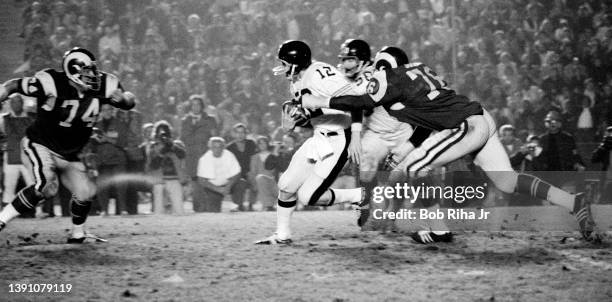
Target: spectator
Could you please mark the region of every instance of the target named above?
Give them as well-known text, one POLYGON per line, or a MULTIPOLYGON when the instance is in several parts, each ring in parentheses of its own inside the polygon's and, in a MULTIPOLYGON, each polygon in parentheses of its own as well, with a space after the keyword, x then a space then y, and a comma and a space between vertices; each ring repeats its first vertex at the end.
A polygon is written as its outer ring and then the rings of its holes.
POLYGON ((299 139, 297 135, 293 133, 289 133, 285 135, 284 134, 282 142, 276 142, 273 149, 272 153, 268 156, 264 163, 264 168, 267 170, 274 170, 277 178, 287 169, 292 158, 297 148, 297 144, 299 139))
POLYGON ((4 173, 3 183, 4 189, 2 199, 3 206, 12 202, 17 191, 17 185, 20 178, 22 178, 26 185, 31 185, 34 181, 30 171, 21 161, 21 150, 20 146, 22 138, 24 137, 27 127, 34 122, 34 117, 24 111, 24 102, 22 96, 18 94, 12 94, 9 99, 9 103, 10 109, 8 113, 4 114, 0 120, 0 132, 5 138, 6 143, 4 148, 5 152, 3 169, 4 173))
POLYGON ((511 125, 508 124, 501 126, 499 131, 500 135, 500 140, 503 145, 505 150, 509 157, 511 157, 516 154, 519 150, 522 144, 519 138, 515 138, 515 128, 511 125))
POLYGON ((216 121, 205 112, 203 98, 198 95, 192 95, 189 100, 190 108, 190 112, 182 119, 182 135, 186 150, 186 175, 191 179, 193 208, 195 212, 200 212, 204 210, 205 202, 202 191, 203 189, 200 185, 197 176, 198 161, 202 154, 207 151, 207 145, 210 137, 217 135, 217 126, 216 121))
POLYGON ((241 177, 241 168, 239 163, 233 153, 225 149, 225 140, 220 137, 210 137, 208 144, 209 150, 201 157, 198 163, 197 175, 201 184, 204 189, 204 199, 206 203, 202 210, 204 212, 221 212, 221 204, 225 196, 232 194, 237 190, 243 190, 239 180, 241 177))
POLYGON ((269 138, 265 136, 259 136, 257 139, 257 144, 259 151, 257 154, 253 155, 250 161, 251 165, 249 173, 249 181, 252 187, 256 187, 257 195, 257 200, 262 203, 263 209, 267 211, 271 211, 275 209, 274 206, 276 203, 278 190, 273 169, 265 169, 265 161, 271 154, 270 149, 269 138))
POLYGON ((612 159, 610 156, 612 153, 609 151, 612 150, 612 126, 606 128, 606 133, 598 147, 593 151, 591 159, 592 163, 601 163, 601 171, 603 171, 600 178, 600 188, 601 196, 604 196, 609 197, 604 202, 611 202, 609 196, 612 196, 612 185, 609 184, 612 179, 612 169, 610 169, 610 163, 612 159))
POLYGON ((99 40, 99 54, 105 53, 106 50, 110 50, 113 54, 117 55, 121 53, 121 47, 122 49, 121 40, 119 34, 119 29, 118 24, 114 26, 108 26, 104 27, 104 34, 99 40))
POLYGON ((527 171, 537 172, 538 171, 543 171, 545 168, 545 164, 539 156, 542 152, 542 148, 540 145, 540 138, 535 135, 531 135, 526 139, 527 143, 521 146, 510 158, 511 163, 514 168, 518 171, 522 172, 527 171))
POLYGON ((556 111, 550 111, 545 118, 545 123, 547 131, 544 135, 540 136, 540 141, 542 148, 541 158, 544 163, 544 167, 543 171, 555 171, 554 175, 548 173, 549 177, 544 177, 550 182, 560 187, 565 183, 576 177, 568 177, 568 173, 557 173, 560 171, 584 171, 585 167, 581 158, 577 150, 576 144, 573 136, 567 132, 562 131, 561 115, 556 111))
POLYGON ((239 123, 233 126, 233 132, 234 140, 228 144, 227 149, 234 154, 240 165, 241 169, 241 177, 238 181, 238 183, 243 183, 244 187, 244 191, 236 190, 233 194, 233 201, 238 205, 237 210, 240 211, 244 211, 245 209, 243 204, 245 195, 247 188, 250 189, 250 196, 248 211, 252 210, 252 204, 254 201, 254 192, 257 187, 250 186, 248 182, 247 182, 251 164, 250 163, 251 157, 257 153, 257 146, 255 142, 246 138, 247 134, 247 129, 245 125, 241 123, 239 123))
POLYGON ((131 174, 132 178, 126 183, 126 209, 128 214, 132 215, 137 214, 138 199, 139 181, 132 177, 144 174, 145 154, 139 146, 142 142, 142 115, 139 111, 131 110, 129 112, 121 111, 117 111, 119 126, 125 131, 120 131, 117 144, 125 151, 127 163, 126 164, 126 172, 131 174))
POLYGON ((165 212, 165 206, 169 200, 172 214, 183 214, 183 185, 187 183, 187 179, 184 175, 184 168, 185 148, 183 143, 179 140, 173 140, 172 128, 168 122, 162 120, 155 123, 153 130, 153 141, 150 147, 147 156, 147 161, 150 174, 157 179, 153 187, 153 209, 156 214, 161 214, 165 212))
POLYGON ((115 197, 115 214, 127 214, 126 195, 126 184, 115 179, 116 176, 126 172, 127 159, 124 150, 118 144, 119 133, 123 131, 121 124, 115 115, 115 109, 107 104, 103 104, 101 108, 99 120, 97 125, 99 130, 94 136, 93 146, 92 148, 97 157, 97 163, 98 176, 97 180, 98 186, 97 201, 102 212, 107 215, 109 214, 108 206, 110 197, 115 197))

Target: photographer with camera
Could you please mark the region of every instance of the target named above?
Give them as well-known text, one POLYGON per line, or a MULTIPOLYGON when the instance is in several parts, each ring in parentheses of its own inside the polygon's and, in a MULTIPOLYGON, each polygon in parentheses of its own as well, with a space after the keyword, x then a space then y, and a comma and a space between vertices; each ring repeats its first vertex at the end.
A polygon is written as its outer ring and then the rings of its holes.
POLYGON ((156 178, 155 184, 153 186, 153 211, 157 214, 161 214, 165 212, 166 196, 169 198, 173 214, 183 214, 183 186, 189 180, 185 177, 184 168, 184 159, 186 154, 184 144, 179 140, 173 140, 172 128, 167 121, 163 120, 158 122, 154 125, 153 134, 153 141, 146 156, 148 169, 149 173, 156 178))
MULTIPOLYGON (((612 185, 608 185, 608 182, 612 181, 612 169, 609 169, 611 160, 612 140, 612 126, 606 127, 606 132, 599 146, 593 151, 591 159, 592 163, 602 163, 601 171, 605 171, 601 173, 600 181, 601 185, 600 189, 602 193, 601 196, 612 196, 612 185)), ((606 202, 610 202, 610 200, 605 200, 606 202)))
POLYGON ((545 164, 539 157, 542 152, 542 148, 540 145, 540 140, 538 136, 534 135, 531 135, 527 137, 527 142, 519 148, 518 152, 509 158, 513 167, 516 167, 516 170, 520 172, 531 171, 541 171, 545 168, 545 164))
POLYGON ((126 198, 127 188, 126 183, 115 181, 115 177, 126 172, 127 158, 123 149, 116 143, 119 137, 119 133, 123 130, 116 115, 114 108, 107 104, 103 104, 100 109, 100 118, 90 140, 91 147, 97 158, 97 164, 96 168, 97 174, 95 178, 98 186, 97 201, 100 210, 103 215, 109 215, 109 199, 115 197, 115 212, 117 215, 122 214, 127 214, 126 198))

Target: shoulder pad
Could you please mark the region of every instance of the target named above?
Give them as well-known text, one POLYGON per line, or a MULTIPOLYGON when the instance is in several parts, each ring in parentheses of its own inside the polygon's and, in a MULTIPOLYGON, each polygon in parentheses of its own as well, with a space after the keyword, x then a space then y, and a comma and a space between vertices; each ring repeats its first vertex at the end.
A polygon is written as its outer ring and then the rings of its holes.
POLYGON ((57 97, 58 95, 54 77, 53 76, 56 72, 52 69, 45 69, 36 73, 34 76, 39 82, 44 91, 44 94, 48 96, 52 96, 57 97))

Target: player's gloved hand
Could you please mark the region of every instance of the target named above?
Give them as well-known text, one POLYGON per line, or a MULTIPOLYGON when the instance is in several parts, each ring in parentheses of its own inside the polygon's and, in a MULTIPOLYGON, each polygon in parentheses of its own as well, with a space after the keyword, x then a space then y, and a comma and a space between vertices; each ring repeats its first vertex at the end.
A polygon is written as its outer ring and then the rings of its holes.
POLYGON ((385 159, 384 162, 384 166, 383 170, 386 171, 391 171, 395 169, 398 165, 399 163, 393 153, 389 153, 385 159))
POLYGON ((307 122, 309 118, 307 111, 302 107, 299 100, 292 99, 292 100, 287 101, 282 104, 282 116, 283 128, 288 131, 293 130, 297 126, 301 125, 307 122))
POLYGON ((88 177, 93 178, 94 178, 98 177, 99 173, 98 172, 96 169, 88 169, 87 172, 88 177))

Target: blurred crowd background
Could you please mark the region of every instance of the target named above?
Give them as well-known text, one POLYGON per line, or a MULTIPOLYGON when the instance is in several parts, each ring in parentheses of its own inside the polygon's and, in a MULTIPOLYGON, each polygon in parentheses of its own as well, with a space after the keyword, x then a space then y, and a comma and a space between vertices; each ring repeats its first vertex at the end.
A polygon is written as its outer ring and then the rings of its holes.
MULTIPOLYGON (((256 201, 265 209, 272 209, 275 201, 274 180, 283 170, 288 154, 310 135, 307 129, 287 136, 280 128, 280 103, 289 97, 287 79, 273 77, 271 70, 279 43, 290 38, 304 40, 311 46, 314 58, 335 65, 342 42, 349 38, 360 38, 370 43, 373 54, 384 45, 394 45, 406 50, 411 60, 424 62, 445 78, 457 92, 480 102, 494 115, 507 150, 518 170, 561 171, 607 170, 612 143, 606 130, 612 123, 612 8, 605 0, 516 0, 512 1, 462 0, 381 0, 333 1, 261 0, 257 1, 221 0, 149 0, 134 1, 102 0, 22 1, 24 6, 20 36, 24 42, 23 63, 12 76, 31 75, 42 68, 59 68, 62 54, 73 46, 86 47, 97 56, 100 69, 118 75, 125 89, 134 92, 138 99, 137 111, 127 113, 104 107, 91 145, 84 156, 94 176, 104 183, 114 183, 118 175, 147 174, 160 186, 153 189, 139 183, 108 186, 112 191, 102 191, 97 211, 108 212, 107 202, 111 197, 116 201, 117 213, 136 213, 135 201, 153 200, 160 195, 156 211, 163 207, 175 212, 173 199, 191 200, 195 211, 216 211, 220 208, 207 202, 229 196, 238 206, 235 210, 249 210, 256 201), (201 158, 218 146, 231 152, 240 167, 237 178, 227 175, 227 181, 202 176, 201 158), (172 195, 183 187, 188 188, 179 196, 172 195)), ((597 184, 604 193, 606 179, 602 177, 597 184)))

